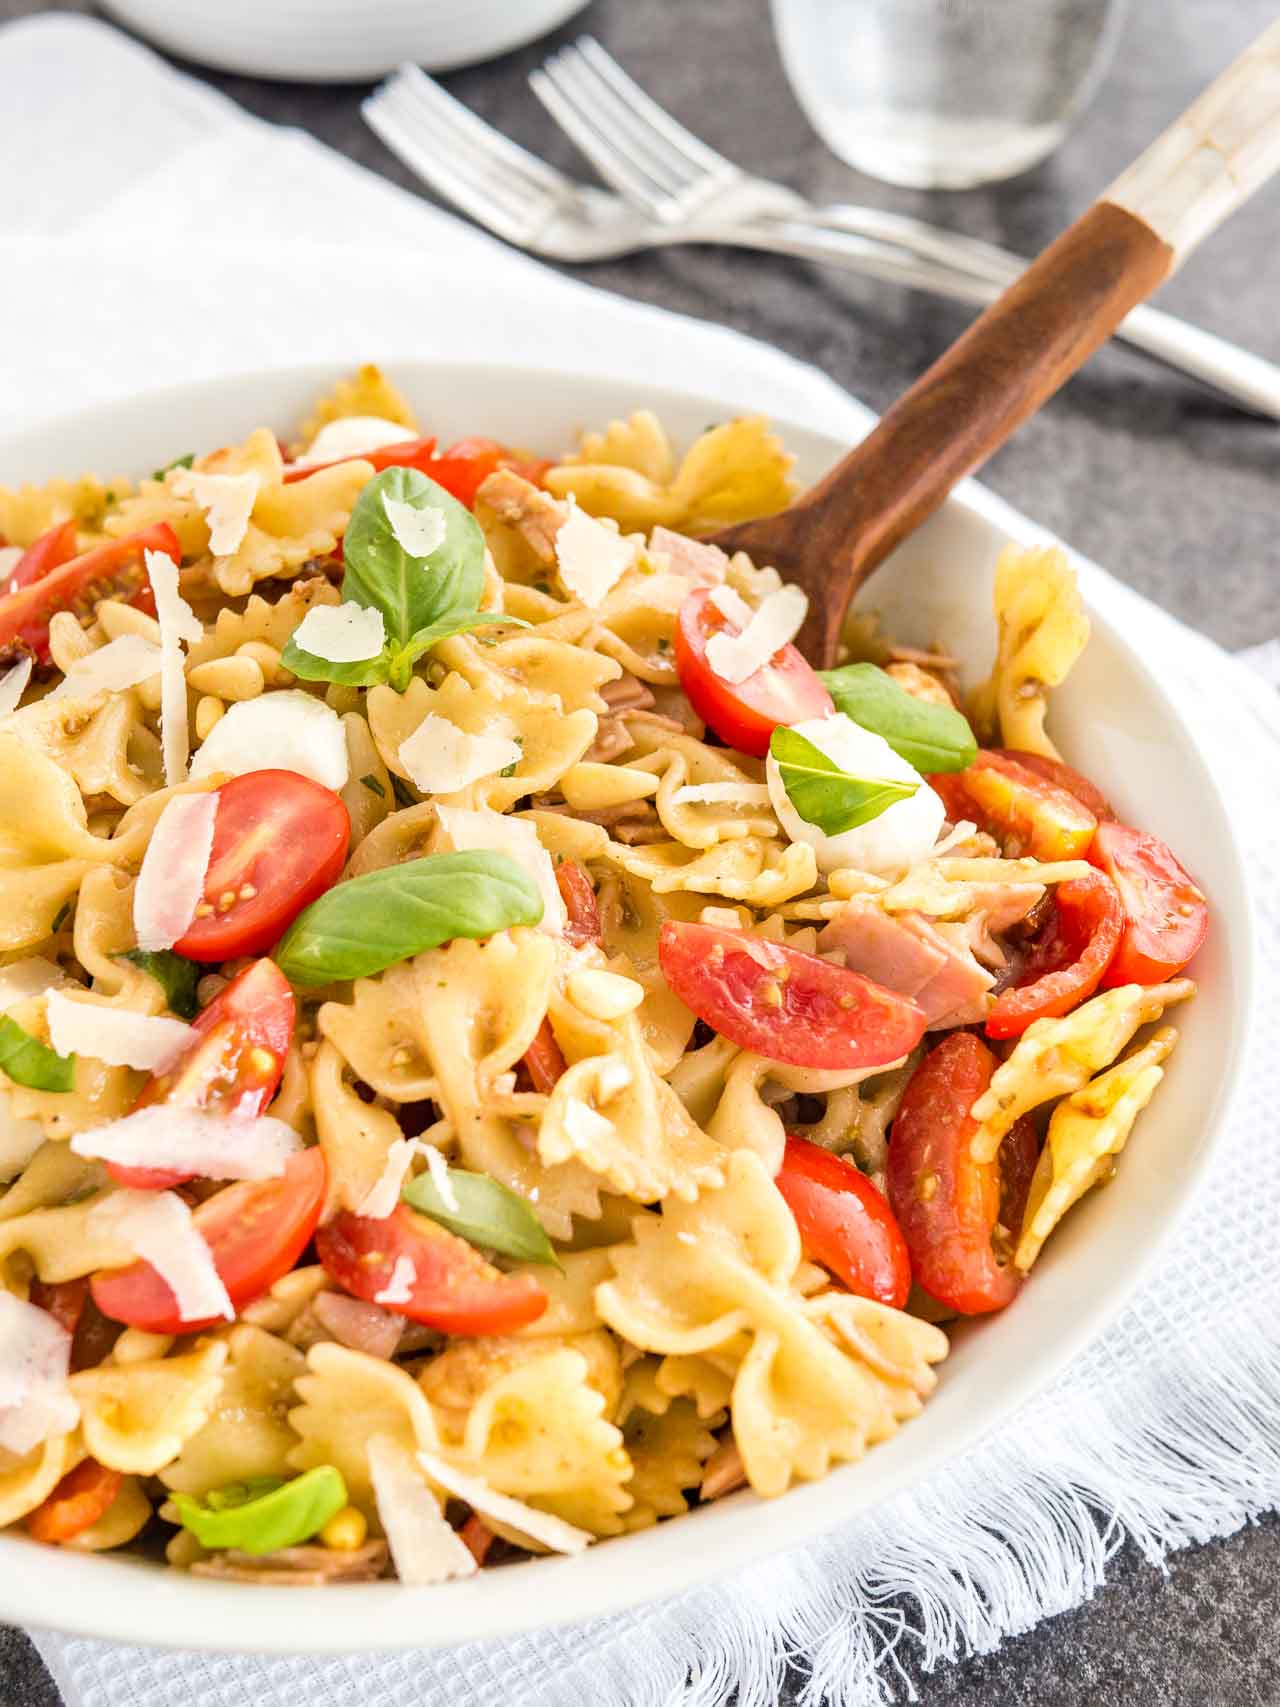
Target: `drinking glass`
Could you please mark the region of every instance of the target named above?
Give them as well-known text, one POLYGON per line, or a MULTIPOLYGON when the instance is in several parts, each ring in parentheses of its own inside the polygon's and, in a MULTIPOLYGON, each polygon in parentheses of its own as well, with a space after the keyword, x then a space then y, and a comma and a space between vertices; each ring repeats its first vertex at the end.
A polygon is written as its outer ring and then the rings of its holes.
POLYGON ((848 165, 892 183, 922 188, 962 188, 1006 178, 1031 167, 1058 146, 1106 70, 1127 0, 772 0, 774 25, 787 73, 797 98, 820 136, 848 165))

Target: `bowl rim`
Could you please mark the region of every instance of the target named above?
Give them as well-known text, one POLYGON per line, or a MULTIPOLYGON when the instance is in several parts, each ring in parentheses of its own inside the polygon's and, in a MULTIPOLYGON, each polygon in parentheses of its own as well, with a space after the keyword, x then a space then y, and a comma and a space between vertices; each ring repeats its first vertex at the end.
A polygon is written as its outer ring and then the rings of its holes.
MULTIPOLYGON (((1007 1423, 1106 1330, 1143 1281, 1187 1216, 1244 1086, 1242 1069, 1256 1018, 1255 899, 1229 814, 1192 726, 1151 668, 1089 593, 1109 578, 1068 546, 1094 626, 1119 650, 1173 723, 1196 773, 1197 795, 1218 818, 1221 850, 1234 893, 1214 895, 1232 936, 1227 1017, 1233 1022, 1201 1138, 1184 1171, 1170 1209, 1096 1307, 1073 1320, 1002 1388, 999 1403, 978 1408, 941 1443, 915 1454, 877 1449, 879 1476, 868 1477, 866 1463, 846 1464, 768 1504, 747 1491, 684 1517, 676 1531, 692 1544, 670 1546, 668 1523, 615 1539, 609 1547, 572 1558, 539 1558, 449 1585, 450 1593, 384 1582, 331 1588, 278 1590, 199 1579, 137 1559, 79 1554, 31 1543, 21 1532, 0 1533, 0 1617, 18 1624, 152 1647, 245 1653, 332 1654, 453 1646, 603 1617, 677 1595, 717 1577, 730 1557, 735 1573, 764 1557, 812 1542, 925 1480, 1007 1423), (714 1513, 714 1539, 689 1533, 714 1513), (449 1613, 445 1630, 430 1614, 449 1613)), ((723 397, 535 363, 442 362, 388 355, 379 362, 410 393, 423 384, 500 383, 531 394, 548 383, 597 396, 591 410, 651 408, 661 415, 724 410, 723 397)), ((30 456, 30 441, 99 432, 106 446, 122 412, 148 416, 168 405, 231 402, 239 388, 314 386, 317 393, 351 370, 348 362, 312 362, 251 370, 147 390, 67 412, 0 440, 0 458, 30 456)), ((969 512, 1020 544, 1057 543, 1052 535, 972 479, 955 489, 938 516, 969 512)), ((833 460, 847 448, 839 439, 782 415, 771 424, 802 458, 833 460)))

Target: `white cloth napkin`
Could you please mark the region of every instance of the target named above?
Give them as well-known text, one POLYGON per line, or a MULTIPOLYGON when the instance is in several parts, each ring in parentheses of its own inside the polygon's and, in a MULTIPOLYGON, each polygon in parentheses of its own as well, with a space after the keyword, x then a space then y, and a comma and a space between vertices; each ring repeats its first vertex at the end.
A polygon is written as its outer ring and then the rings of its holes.
MULTIPOLYGON (((891 1700, 904 1688, 893 1655, 908 1636, 927 1664, 981 1650, 1092 1593, 1119 1542, 1133 1536, 1149 1555, 1230 1530, 1280 1500, 1279 1175, 1267 1066, 1280 1054, 1280 993, 1271 979, 1259 1014, 1251 1085, 1197 1207, 1159 1271, 1104 1337, 1014 1423, 917 1491, 820 1541, 658 1606, 562 1631, 438 1652, 323 1660, 182 1654, 34 1633, 69 1707, 476 1707, 515 1698, 526 1707, 718 1707, 736 1687, 741 1707, 768 1707, 789 1655, 810 1671, 810 1698, 854 1707, 891 1700)), ((851 438, 865 430, 870 414, 814 371, 728 331, 620 300, 556 276, 297 135, 263 126, 98 23, 56 16, 0 30, 0 208, 5 340, 0 348, 0 428, 164 383, 286 362, 434 356, 572 367, 699 390, 733 407, 765 407, 851 438)), ((1149 655, 1198 714, 1252 859, 1264 970, 1280 950, 1280 815, 1274 799, 1280 740, 1280 646, 1258 648, 1253 674, 1101 572, 1082 565, 1091 602, 1148 639, 1149 655)))

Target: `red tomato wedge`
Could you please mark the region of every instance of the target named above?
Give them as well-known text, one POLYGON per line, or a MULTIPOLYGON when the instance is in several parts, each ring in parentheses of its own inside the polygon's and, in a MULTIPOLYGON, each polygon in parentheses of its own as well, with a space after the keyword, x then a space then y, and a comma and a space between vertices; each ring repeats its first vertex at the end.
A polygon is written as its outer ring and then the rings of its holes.
POLYGON ((45 532, 27 548, 10 573, 3 589, 5 594, 13 594, 39 580, 56 568, 73 559, 76 555, 77 529, 74 519, 69 519, 45 532))
POLYGON ((1089 857, 1112 880, 1118 892, 1124 918, 1119 947, 1102 981, 1107 987, 1130 983, 1157 984, 1177 975, 1201 947, 1208 929, 1208 906, 1205 896, 1163 841, 1119 823, 1101 825, 1089 857))
POLYGON ((316 1237, 317 1255, 331 1279, 354 1296, 456 1336, 506 1334, 535 1320, 547 1308, 547 1293, 531 1274, 503 1274, 463 1239, 402 1204, 389 1218, 373 1219, 343 1211, 321 1228, 316 1237), (409 1296, 401 1301, 387 1298, 398 1263, 409 1296))
POLYGON ((565 936, 574 947, 600 942, 601 928, 596 892, 588 873, 576 861, 565 859, 555 868, 556 881, 568 915, 565 936))
POLYGON ((1071 795, 1100 822, 1113 820, 1116 815, 1105 795, 1086 777, 1061 760, 1044 755, 1014 749, 995 749, 1002 757, 1019 765, 1071 795))
POLYGON ((1093 874, 1057 886, 1053 911, 1043 932, 1033 941, 1016 986, 1005 989, 994 1001, 984 1026, 988 1036, 996 1038, 1018 1037, 1035 1019, 1063 1016, 1098 990, 1121 942, 1123 918, 1117 887, 1101 874, 1093 874))
POLYGON ((551 464, 549 460, 523 458, 510 448, 489 439, 472 437, 463 439, 450 446, 425 472, 468 507, 473 507, 480 486, 494 472, 506 468, 535 484, 540 484, 551 464))
MULTIPOLYGON (((295 1022, 295 1003, 292 988, 273 962, 263 958, 245 969, 197 1016, 192 1028, 195 1034, 184 1053, 163 1073, 154 1074, 133 1106, 135 1110, 161 1103, 197 1108, 211 1113, 249 1119, 264 1113, 278 1087, 295 1022)), ((131 1166, 108 1161, 105 1168, 118 1184, 135 1189, 163 1189, 194 1176, 166 1169, 131 1166)))
POLYGON ((61 1479, 50 1495, 27 1516, 25 1527, 36 1540, 47 1543, 66 1543, 98 1521, 114 1502, 123 1484, 123 1473, 109 1469, 91 1457, 85 1459, 61 1479))
POLYGON ((60 610, 87 613, 98 600, 111 595, 140 601, 143 592, 150 593, 142 554, 148 549, 159 551, 180 563, 181 549, 176 535, 167 523, 157 523, 132 535, 96 547, 69 560, 0 599, 0 657, 25 652, 33 654, 40 663, 49 661, 49 619, 60 610))
POLYGON ((174 947, 177 953, 205 964, 268 951, 300 911, 335 883, 345 862, 351 828, 346 807, 336 793, 308 778, 290 770, 260 770, 233 777, 216 791, 218 803, 213 842, 202 905, 211 910, 196 919, 174 947))
POLYGON ((911 1266, 907 1246, 885 1196, 853 1164, 800 1137, 791 1134, 786 1141, 783 1164, 775 1183, 795 1217, 805 1255, 833 1273, 850 1292, 899 1309, 905 1305, 911 1286, 911 1266))
POLYGON ((925 1030, 925 1013, 912 1001, 889 991, 865 977, 799 950, 767 941, 748 932, 667 920, 659 934, 659 962, 668 987, 700 1018, 731 1042, 767 1058, 801 1066, 836 1069, 876 1067, 900 1060, 916 1046, 925 1030))
POLYGON ((431 437, 407 439, 366 451, 307 466, 286 466, 283 475, 283 483, 295 483, 321 471, 349 461, 368 461, 377 473, 389 467, 411 467, 429 475, 436 456, 437 438, 431 437))
POLYGON ((681 687, 697 715, 728 745, 753 756, 764 757, 774 728, 828 715, 834 710, 834 702, 819 677, 793 645, 785 645, 769 662, 741 683, 731 684, 715 673, 706 657, 706 644, 717 631, 739 632, 710 600, 713 589, 702 588, 690 593, 681 606, 676 623, 675 656, 681 687))
MULTIPOLYGON (((263 1293, 294 1265, 316 1231, 327 1187, 327 1167, 321 1149, 314 1147, 291 1156, 281 1177, 233 1183, 204 1201, 194 1213, 193 1222, 209 1248, 216 1269, 236 1310, 263 1293)), ((142 1260, 124 1269, 98 1271, 91 1281, 92 1298, 104 1316, 151 1333, 188 1333, 211 1326, 221 1318, 184 1320, 169 1286, 149 1263, 142 1260)))
POLYGON ((32 1281, 29 1291, 29 1302, 45 1310, 70 1334, 74 1335, 83 1313, 88 1294, 88 1279, 83 1277, 71 1281, 56 1283, 44 1283, 36 1279, 32 1281))
POLYGON ((942 799, 952 822, 969 819, 1001 841, 1008 856, 1028 855, 1047 861, 1083 858, 1093 838, 1098 819, 1075 795, 1001 752, 983 750, 964 772, 928 776, 928 781, 942 799))
POLYGON ((910 1081, 890 1133, 887 1195, 909 1249, 914 1280, 936 1300, 963 1314, 981 1314, 1005 1307, 1015 1296, 1021 1281, 1015 1270, 998 1262, 991 1239, 1001 1210, 999 1162, 976 1163, 970 1147, 977 1125, 968 1111, 990 1082, 997 1060, 984 1043, 970 1032, 949 1033, 921 1064, 910 1081))

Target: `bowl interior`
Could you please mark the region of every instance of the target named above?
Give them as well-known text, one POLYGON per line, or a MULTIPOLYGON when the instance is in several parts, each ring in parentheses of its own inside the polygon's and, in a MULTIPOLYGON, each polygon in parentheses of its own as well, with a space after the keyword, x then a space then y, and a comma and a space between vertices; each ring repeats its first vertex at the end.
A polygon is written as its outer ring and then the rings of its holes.
MULTIPOLYGON (((198 1580, 113 1556, 83 1557, 0 1534, 0 1618, 125 1641, 260 1651, 337 1651, 451 1644, 595 1616, 666 1595, 819 1533, 922 1479, 1007 1418, 1100 1331, 1126 1298, 1194 1190, 1239 1074, 1251 975, 1249 915, 1243 874, 1227 817, 1192 731, 1130 642, 1095 613, 1093 638, 1080 664, 1053 698, 1052 727, 1064 754, 1099 782, 1123 816, 1164 836, 1208 891, 1216 925, 1195 968, 1201 994, 1177 1019, 1183 1040, 1112 1186, 1085 1199, 1056 1234, 1022 1297, 1005 1314, 957 1334, 937 1392, 920 1416, 862 1465, 850 1465, 767 1506, 747 1492, 573 1559, 537 1560, 434 1590, 383 1584, 285 1592, 198 1580)), ((336 365, 236 376, 105 405, 0 445, 0 477, 7 485, 85 469, 137 475, 194 448, 228 442, 264 422, 287 436, 318 391, 344 371, 336 365)), ((677 441, 688 442, 723 410, 696 396, 535 369, 388 362, 425 422, 445 440, 477 432, 555 453, 578 431, 643 406, 655 409, 677 441)), ((966 487, 879 572, 861 602, 880 610, 891 633, 908 642, 946 641, 972 680, 988 667, 993 647, 991 579, 996 552, 1009 538, 1044 538, 976 488, 966 487)), ((804 427, 778 423, 807 483, 847 448, 804 427)), ((1081 564, 1086 597, 1098 573, 1081 564)))

